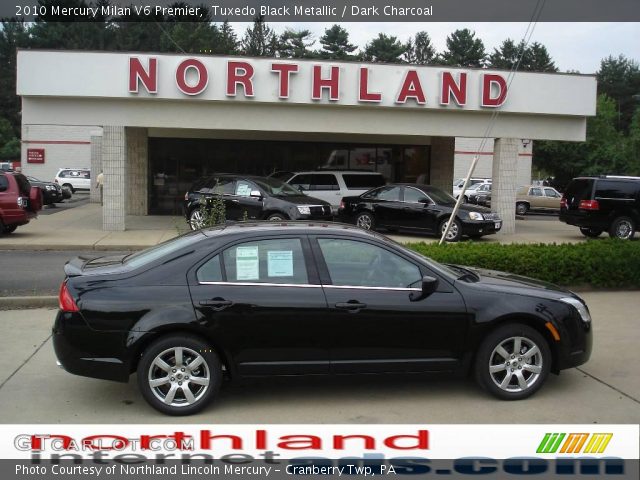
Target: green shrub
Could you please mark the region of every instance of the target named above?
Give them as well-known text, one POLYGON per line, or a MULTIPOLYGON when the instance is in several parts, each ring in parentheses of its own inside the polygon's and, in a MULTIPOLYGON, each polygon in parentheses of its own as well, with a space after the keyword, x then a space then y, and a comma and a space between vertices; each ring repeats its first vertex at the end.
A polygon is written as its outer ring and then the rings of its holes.
POLYGON ((587 241, 575 244, 506 244, 465 242, 443 245, 420 243, 407 244, 408 247, 439 262, 504 271, 534 278, 565 286, 580 286, 610 288, 640 288, 640 242, 603 239, 587 241))

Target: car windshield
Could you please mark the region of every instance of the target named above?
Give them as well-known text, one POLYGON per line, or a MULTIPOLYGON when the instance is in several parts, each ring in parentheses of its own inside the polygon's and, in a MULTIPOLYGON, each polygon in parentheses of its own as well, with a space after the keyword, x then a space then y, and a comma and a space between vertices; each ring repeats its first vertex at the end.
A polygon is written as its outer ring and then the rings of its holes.
POLYGON ((429 186, 422 189, 436 204, 443 205, 448 205, 452 206, 455 205, 456 201, 453 197, 442 190, 435 187, 429 186))
POLYGON ((299 196, 302 194, 300 192, 288 184, 274 178, 263 178, 259 179, 250 179, 254 182, 268 194, 275 196, 299 196))

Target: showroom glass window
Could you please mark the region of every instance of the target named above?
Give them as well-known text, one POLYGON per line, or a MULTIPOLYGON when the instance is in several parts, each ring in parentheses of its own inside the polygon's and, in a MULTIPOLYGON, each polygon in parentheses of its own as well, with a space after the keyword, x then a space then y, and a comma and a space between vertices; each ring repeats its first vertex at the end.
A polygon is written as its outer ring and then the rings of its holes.
POLYGON ((370 287, 405 288, 415 288, 419 286, 422 278, 419 268, 407 260, 383 248, 368 243, 342 239, 319 239, 318 242, 330 275, 332 285, 341 286, 370 287))
POLYGON ((247 242, 231 247, 223 252, 223 262, 227 281, 231 282, 264 283, 303 284, 309 283, 301 242, 300 238, 282 238, 284 239, 262 240, 247 242))

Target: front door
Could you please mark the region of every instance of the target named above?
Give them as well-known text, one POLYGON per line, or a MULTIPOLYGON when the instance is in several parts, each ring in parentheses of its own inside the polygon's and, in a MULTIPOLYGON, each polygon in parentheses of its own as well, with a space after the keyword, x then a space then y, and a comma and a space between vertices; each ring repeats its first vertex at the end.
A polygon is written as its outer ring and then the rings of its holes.
POLYGON ((304 237, 280 237, 276 239, 249 240, 230 246, 193 269, 189 279, 193 304, 200 323, 209 330, 211 338, 226 346, 226 354, 233 362, 241 376, 248 376, 268 374, 285 375, 309 373, 326 375, 329 371, 329 355, 328 344, 331 332, 326 317, 326 301, 308 252, 308 240, 304 237))
POLYGON ((402 225, 408 228, 420 229, 434 232, 437 228, 437 220, 441 210, 425 193, 413 187, 405 187, 403 194, 403 207, 401 215, 402 221, 402 225))
POLYGON ((235 185, 234 195, 231 196, 226 203, 228 205, 227 218, 232 220, 255 219, 261 219, 263 208, 263 198, 251 195, 252 192, 261 192, 256 184, 247 180, 238 180, 235 185))
POLYGON ((461 349, 468 326, 468 318, 462 296, 442 278, 437 292, 420 301, 412 302, 409 297, 411 293, 420 292, 422 275, 433 274, 400 253, 375 243, 344 238, 317 236, 312 241, 328 305, 333 342, 331 350, 331 371, 336 373, 421 372, 452 370, 459 364, 461 349))

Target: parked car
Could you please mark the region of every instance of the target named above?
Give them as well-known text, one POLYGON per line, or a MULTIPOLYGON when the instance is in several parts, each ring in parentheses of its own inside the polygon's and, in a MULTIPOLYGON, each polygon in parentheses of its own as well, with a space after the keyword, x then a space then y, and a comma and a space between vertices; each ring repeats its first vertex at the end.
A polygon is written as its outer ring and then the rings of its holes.
POLYGON ((13 171, 12 163, 10 162, 0 162, 0 171, 9 172, 9 171, 13 171))
POLYGON ((90 169, 86 168, 61 168, 58 172, 54 180, 54 182, 62 186, 70 189, 73 194, 78 190, 90 190, 91 186, 91 176, 90 169))
POLYGON ((227 220, 240 220, 244 218, 251 219, 278 221, 291 219, 296 220, 303 219, 332 220, 331 205, 320 199, 308 196, 302 193, 288 184, 274 178, 225 174, 221 174, 203 178, 195 182, 185 195, 183 208, 186 220, 193 230, 200 228, 203 222, 201 206, 206 199, 220 198, 224 200, 226 216, 227 220))
POLYGON ((13 233, 18 226, 24 225, 37 216, 37 212, 41 210, 43 202, 41 189, 31 185, 25 176, 19 173, 0 171, 0 235, 13 233))
POLYGON ((63 194, 62 187, 56 183, 52 182, 47 182, 39 180, 31 176, 26 176, 32 186, 35 186, 40 188, 43 194, 43 205, 49 205, 54 204, 60 202, 64 200, 64 196, 63 194))
MULTIPOLYGON (((453 186, 453 196, 456 200, 462 192, 462 189, 464 185, 465 178, 461 178, 454 181, 453 186)), ((487 183, 491 183, 493 179, 487 178, 474 178, 476 177, 470 179, 467 189, 468 190, 473 186, 478 184, 487 183)))
POLYGON ((568 186, 561 201, 560 220, 570 225, 578 226, 582 234, 588 237, 598 237, 603 231, 607 231, 612 238, 629 239, 633 237, 640 222, 640 177, 602 176, 600 177, 581 177, 573 179, 568 186))
POLYGON ((591 355, 592 321, 587 306, 577 295, 547 283, 506 273, 440 264, 380 235, 340 224, 304 222, 270 223, 241 223, 196 231, 129 256, 78 257, 65 264, 66 277, 59 290, 59 308, 53 328, 53 344, 58 361, 68 373, 126 383, 136 371, 138 387, 149 405, 169 415, 187 415, 200 411, 217 396, 224 374, 232 379, 269 375, 293 375, 439 373, 445 376, 473 374, 479 385, 498 398, 509 400, 525 399, 541 388, 550 373, 584 364, 591 355))
POLYGON ((475 185, 477 187, 472 192, 468 192, 468 202, 472 204, 480 205, 484 205, 487 196, 490 195, 492 188, 492 183, 484 183, 475 185))
POLYGON ((528 211, 553 212, 558 212, 560 209, 560 202, 563 195, 552 187, 535 186, 522 186, 518 188, 516 195, 516 215, 526 215, 528 211))
POLYGON ((320 171, 315 171, 297 172, 285 181, 295 188, 303 192, 309 192, 309 194, 328 202, 332 205, 334 214, 336 214, 342 198, 348 196, 352 196, 359 195, 373 188, 387 184, 385 178, 379 173, 367 171, 351 170, 324 170, 320 171))
MULTIPOLYGON (((344 197, 339 210, 339 220, 349 223, 354 223, 359 227, 369 231, 380 227, 392 230, 405 229, 415 230, 439 235, 443 233, 455 205, 456 200, 444 191, 432 186, 417 184, 391 184, 368 191, 358 197, 344 197)), ((459 241, 464 235, 474 238, 495 233, 501 229, 502 221, 498 215, 483 207, 462 204, 446 238, 447 241, 459 241)))

